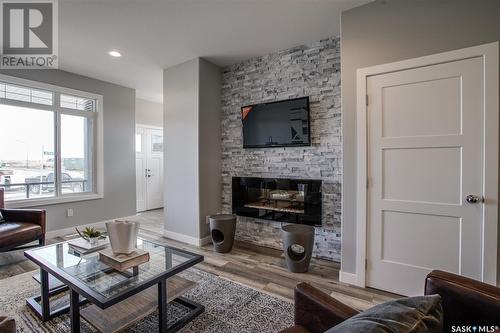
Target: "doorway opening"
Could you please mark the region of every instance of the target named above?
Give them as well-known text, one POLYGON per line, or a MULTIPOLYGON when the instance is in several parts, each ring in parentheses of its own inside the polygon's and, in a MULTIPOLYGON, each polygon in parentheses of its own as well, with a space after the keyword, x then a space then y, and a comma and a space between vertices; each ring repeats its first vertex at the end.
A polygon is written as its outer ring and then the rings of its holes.
POLYGON ((163 147, 163 128, 148 127, 141 125, 137 125, 135 137, 136 155, 136 198, 137 204, 136 208, 137 212, 162 208, 163 204, 163 160, 164 156, 163 147))

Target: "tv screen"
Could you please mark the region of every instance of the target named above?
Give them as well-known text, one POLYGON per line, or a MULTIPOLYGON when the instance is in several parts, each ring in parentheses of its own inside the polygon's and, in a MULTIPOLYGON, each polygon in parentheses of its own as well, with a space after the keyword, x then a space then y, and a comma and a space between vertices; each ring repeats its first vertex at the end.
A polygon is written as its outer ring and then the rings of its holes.
POLYGON ((293 99, 253 105, 242 107, 243 137, 243 144, 244 148, 276 147, 293 146, 310 146, 309 113, 309 98, 307 97, 293 99))

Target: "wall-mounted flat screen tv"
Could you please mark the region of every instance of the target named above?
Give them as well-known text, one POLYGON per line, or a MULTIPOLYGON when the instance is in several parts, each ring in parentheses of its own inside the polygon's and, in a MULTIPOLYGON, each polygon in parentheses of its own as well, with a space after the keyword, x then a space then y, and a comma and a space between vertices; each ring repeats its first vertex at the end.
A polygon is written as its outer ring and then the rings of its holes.
POLYGON ((299 98, 267 103, 245 106, 241 108, 243 128, 243 148, 283 147, 292 146, 310 146, 309 97, 299 98))

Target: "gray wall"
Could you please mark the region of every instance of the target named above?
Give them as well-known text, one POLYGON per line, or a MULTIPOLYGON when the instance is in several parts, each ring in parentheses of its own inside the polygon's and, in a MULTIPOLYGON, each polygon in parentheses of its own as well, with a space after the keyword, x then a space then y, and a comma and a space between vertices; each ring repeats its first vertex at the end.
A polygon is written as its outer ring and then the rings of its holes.
POLYGON ((135 152, 134 148, 135 118, 135 90, 121 86, 59 70, 2 70, 2 74, 14 76, 31 80, 103 95, 103 118, 104 198, 95 200, 68 203, 44 206, 48 215, 48 223, 47 227, 49 231, 64 228, 106 220, 135 214, 135 152), (66 217, 66 211, 69 207, 74 210, 74 217, 66 217))
POLYGON ((200 237, 199 228, 198 151, 198 114, 199 60, 195 59, 164 70, 164 139, 165 155, 164 164, 165 170, 164 175, 165 187, 164 196, 165 218, 165 230, 196 238, 200 237))
POLYGON ((163 127, 163 106, 162 104, 138 98, 137 97, 136 102, 135 120, 136 124, 153 126, 158 127, 163 127))
POLYGON ((172 232, 198 239, 208 236, 209 232, 205 220, 205 216, 220 211, 220 199, 221 195, 220 174, 220 69, 214 65, 202 59, 198 58, 164 70, 164 127, 165 157, 165 200, 166 230, 172 232))
POLYGON ((221 209, 221 102, 221 69, 207 61, 200 59, 199 68, 199 159, 199 176, 200 190, 199 194, 200 198, 200 232, 201 238, 209 235, 209 228, 205 221, 205 217, 210 214, 219 213, 221 209))
POLYGON ((496 41, 500 40, 500 0, 379 0, 343 13, 341 18, 342 70, 342 87, 344 170, 342 249, 342 271, 355 273, 356 239, 355 219, 356 187, 356 70, 360 68, 452 50, 496 41))
MULTIPOLYGON (((249 60, 224 69, 222 85, 222 162, 223 212, 231 212, 231 180, 233 176, 243 176, 318 179, 323 179, 323 228, 316 228, 314 256, 336 261, 340 261, 340 247, 341 189, 342 171, 340 87, 340 43, 338 37, 322 40, 249 60), (309 147, 296 147, 253 149, 243 149, 241 107, 250 104, 287 99, 302 96, 310 96, 311 140, 313 144, 309 147)), ((242 217, 238 217, 237 239, 263 246, 282 249, 281 223, 242 217)))

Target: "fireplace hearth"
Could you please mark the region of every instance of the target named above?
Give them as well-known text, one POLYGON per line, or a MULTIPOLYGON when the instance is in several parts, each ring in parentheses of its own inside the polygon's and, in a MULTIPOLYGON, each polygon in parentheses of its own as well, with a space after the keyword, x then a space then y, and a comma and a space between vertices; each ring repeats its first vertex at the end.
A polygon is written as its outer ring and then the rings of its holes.
POLYGON ((315 226, 321 226, 322 204, 321 180, 290 179, 278 178, 232 177, 232 212, 236 215, 282 222, 303 224, 315 226))

